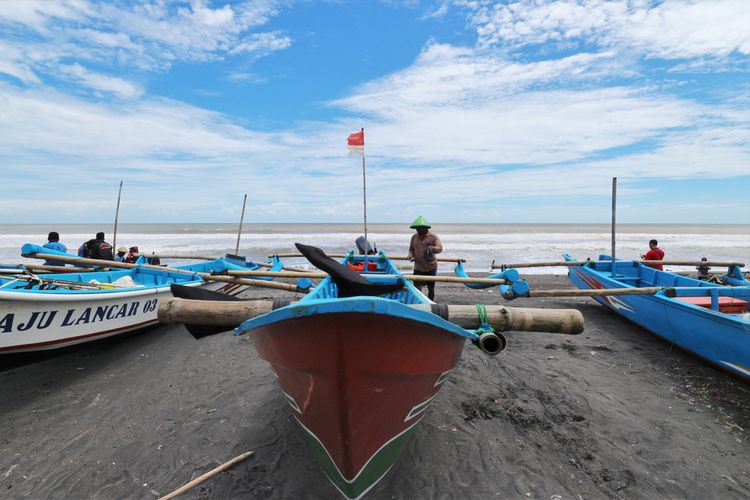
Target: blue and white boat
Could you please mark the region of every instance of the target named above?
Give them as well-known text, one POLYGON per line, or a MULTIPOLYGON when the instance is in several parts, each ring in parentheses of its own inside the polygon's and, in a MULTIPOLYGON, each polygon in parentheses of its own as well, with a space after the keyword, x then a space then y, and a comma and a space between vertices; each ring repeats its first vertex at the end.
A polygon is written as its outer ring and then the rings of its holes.
MULTIPOLYGON (((615 261, 615 273, 613 273, 611 256, 601 255, 599 261, 569 267, 568 277, 579 289, 595 289, 665 287, 655 294, 595 296, 594 299, 621 315, 680 347, 705 359, 719 367, 750 381, 750 313, 747 306, 750 301, 750 287, 731 287, 710 283, 664 271, 660 271, 632 261, 615 261)), ((565 261, 576 261, 571 256, 564 254, 565 261)))
MULTIPOLYGON (((24 274, 0 276, 0 353, 19 352, 52 349, 107 337, 157 324, 157 310, 160 301, 172 297, 170 285, 179 284, 193 287, 202 285, 204 281, 196 275, 151 269, 138 268, 129 270, 35 275, 24 274)), ((44 249, 35 245, 24 245, 22 254, 50 253, 50 249, 44 249)))
MULTIPOLYGON (((177 269, 212 274, 225 274, 230 270, 248 270, 257 271, 261 270, 276 271, 281 271, 283 267, 283 262, 277 257, 273 258, 271 268, 265 269, 255 262, 251 260, 247 260, 246 257, 227 254, 225 257, 191 264, 173 266, 177 269)), ((236 296, 248 289, 250 285, 212 281, 207 281, 200 287, 205 289, 229 295, 236 296)), ((272 277, 260 276, 252 276, 252 279, 259 280, 269 281, 273 279, 272 277)), ((145 263, 145 259, 141 256, 136 264, 145 263)))

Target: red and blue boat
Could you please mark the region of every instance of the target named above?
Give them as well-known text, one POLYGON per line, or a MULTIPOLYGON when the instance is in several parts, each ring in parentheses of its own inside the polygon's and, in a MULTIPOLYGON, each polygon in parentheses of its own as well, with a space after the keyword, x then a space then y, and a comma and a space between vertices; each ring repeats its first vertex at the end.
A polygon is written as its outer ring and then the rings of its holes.
POLYGON ((252 333, 258 354, 272 366, 281 389, 313 452, 332 483, 348 498, 358 498, 374 486, 390 469, 436 395, 459 361, 466 339, 478 341, 480 337, 475 331, 461 328, 429 310, 415 309, 409 304, 430 304, 434 310, 440 309, 404 279, 384 254, 369 256, 351 254, 340 263, 333 261, 319 249, 298 244, 298 248, 313 265, 330 274, 300 301, 246 321, 235 330, 237 334, 252 333))
MULTIPOLYGON (((581 266, 569 266, 568 276, 572 283, 581 289, 595 289, 664 287, 654 294, 597 296, 593 298, 630 321, 640 325, 661 337, 742 378, 750 382, 750 313, 747 306, 750 301, 750 286, 724 286, 654 269, 635 261, 613 261, 609 256, 601 255, 598 261, 587 262, 581 266)), ((576 261, 571 256, 564 254, 565 261, 576 261)), ((742 283, 741 273, 736 282, 742 283)))

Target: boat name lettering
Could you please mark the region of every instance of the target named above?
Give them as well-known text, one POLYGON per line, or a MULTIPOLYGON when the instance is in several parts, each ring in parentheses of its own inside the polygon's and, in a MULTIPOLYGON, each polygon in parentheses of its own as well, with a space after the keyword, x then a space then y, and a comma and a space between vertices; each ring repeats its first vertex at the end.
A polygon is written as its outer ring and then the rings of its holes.
MULTIPOLYGON (((100 322, 133 316, 138 314, 141 307, 140 301, 126 303, 88 307, 84 309, 67 309, 64 313, 60 313, 61 320, 59 323, 55 322, 55 326, 60 327, 76 326, 91 323, 100 322)), ((0 334, 14 332, 25 332, 33 329, 38 330, 43 330, 52 326, 60 311, 34 311, 27 315, 16 318, 16 313, 8 313, 0 317, 0 334)), ((148 313, 156 310, 158 299, 144 301, 142 309, 143 313, 148 313)))

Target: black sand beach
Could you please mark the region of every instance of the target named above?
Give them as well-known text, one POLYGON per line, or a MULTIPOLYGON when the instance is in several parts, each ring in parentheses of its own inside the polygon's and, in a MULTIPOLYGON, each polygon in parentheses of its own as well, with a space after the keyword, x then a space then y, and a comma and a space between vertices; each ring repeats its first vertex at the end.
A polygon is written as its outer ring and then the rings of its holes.
MULTIPOLYGON (((368 498, 747 498, 750 494, 750 448, 746 443, 750 421, 750 387, 624 320, 591 299, 523 299, 507 305, 520 307, 579 308, 586 318, 586 331, 578 337, 508 332, 509 347, 497 357, 488 357, 470 345, 392 471, 368 494, 368 498)), ((0 359, 0 498, 157 498, 235 456, 252 449, 256 455, 185 494, 182 498, 340 498, 311 456, 267 365, 256 356, 250 338, 224 334, 196 341, 180 326, 164 326, 145 332, 40 355, 0 359)), ((497 291, 475 291, 462 286, 440 284, 437 289, 438 301, 450 303, 499 303, 497 291)), ((557 288, 571 287, 564 276, 529 276, 532 287, 557 288)), ((257 291, 252 296, 271 297, 285 292, 257 291)))

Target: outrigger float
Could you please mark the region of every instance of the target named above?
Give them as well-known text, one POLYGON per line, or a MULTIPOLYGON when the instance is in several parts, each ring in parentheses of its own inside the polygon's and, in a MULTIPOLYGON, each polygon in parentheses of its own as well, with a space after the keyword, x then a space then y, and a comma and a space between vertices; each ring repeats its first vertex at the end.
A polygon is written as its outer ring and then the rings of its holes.
MULTIPOLYGON (((750 378, 750 288, 739 270, 744 264, 736 263, 722 263, 731 267, 722 280, 739 286, 726 286, 655 269, 637 261, 612 260, 609 255, 600 255, 598 261, 578 261, 564 253, 565 261, 559 264, 568 266, 568 278, 580 290, 531 290, 524 294, 516 294, 507 287, 501 286, 501 295, 508 300, 523 296, 532 297, 590 296, 616 313, 680 347, 749 382, 750 378)), ((680 266, 694 264, 678 261, 680 266)), ((559 263, 536 263, 556 266, 559 263)), ((668 260, 647 263, 668 263, 668 260)), ((720 263, 710 263, 716 267, 720 263)))
POLYGON ((402 276, 384 253, 373 256, 346 254, 339 264, 318 248, 297 244, 297 248, 314 266, 328 273, 312 292, 294 304, 265 301, 244 301, 200 290, 172 287, 176 298, 162 304, 159 313, 161 321, 185 323, 196 338, 235 326, 237 335, 252 334, 258 355, 272 366, 282 392, 324 472, 340 492, 348 498, 359 498, 372 488, 392 466, 438 392, 457 365, 467 339, 491 356, 500 352, 507 345, 501 331, 537 331, 576 334, 583 330, 583 318, 577 310, 519 309, 496 306, 458 306, 433 303, 402 276))

